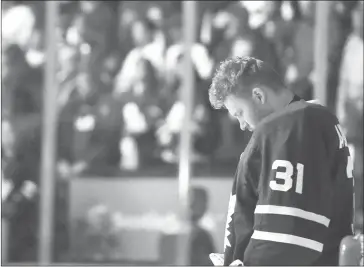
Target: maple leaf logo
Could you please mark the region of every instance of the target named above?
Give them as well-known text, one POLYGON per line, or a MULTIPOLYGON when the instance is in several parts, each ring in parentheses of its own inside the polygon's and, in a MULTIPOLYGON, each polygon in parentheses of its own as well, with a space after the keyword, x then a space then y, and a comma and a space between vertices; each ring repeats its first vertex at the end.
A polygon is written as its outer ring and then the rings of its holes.
POLYGON ((230 233, 229 229, 229 225, 232 220, 232 216, 234 213, 236 202, 236 195, 231 195, 230 198, 229 202, 227 219, 226 226, 224 244, 224 249, 225 251, 227 247, 231 247, 231 246, 230 242, 228 238, 231 233, 230 233))

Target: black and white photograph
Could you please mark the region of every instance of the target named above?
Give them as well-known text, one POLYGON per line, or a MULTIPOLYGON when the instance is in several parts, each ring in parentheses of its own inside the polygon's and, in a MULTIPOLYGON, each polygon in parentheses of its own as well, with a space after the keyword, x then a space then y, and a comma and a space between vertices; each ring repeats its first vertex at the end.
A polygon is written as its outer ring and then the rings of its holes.
POLYGON ((363 5, 364 1, 121 1, 15 1, 1 0, 1 266, 364 266, 363 206, 363 5))

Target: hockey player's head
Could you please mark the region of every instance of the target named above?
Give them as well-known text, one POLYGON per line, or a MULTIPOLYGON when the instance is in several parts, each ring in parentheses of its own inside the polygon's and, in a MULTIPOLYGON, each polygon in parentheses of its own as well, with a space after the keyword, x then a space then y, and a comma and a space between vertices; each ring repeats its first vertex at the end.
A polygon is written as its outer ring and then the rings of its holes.
POLYGON ((228 59, 221 63, 214 76, 209 91, 209 97, 211 105, 217 109, 226 108, 230 114, 238 119, 241 130, 253 130, 261 120, 273 112, 278 110, 288 104, 287 100, 291 100, 294 94, 287 89, 279 75, 272 67, 260 60, 250 57, 235 57, 237 58, 228 59))

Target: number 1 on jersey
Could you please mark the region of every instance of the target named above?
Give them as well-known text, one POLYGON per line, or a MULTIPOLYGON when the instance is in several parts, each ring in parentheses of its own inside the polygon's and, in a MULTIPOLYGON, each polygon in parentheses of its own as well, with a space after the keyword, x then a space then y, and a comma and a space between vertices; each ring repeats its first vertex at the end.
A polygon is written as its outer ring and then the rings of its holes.
MULTIPOLYGON (((270 181, 270 188, 273 190, 283 191, 286 192, 292 188, 293 184, 293 179, 292 177, 294 172, 294 168, 291 162, 284 160, 277 160, 273 162, 272 169, 276 170, 280 167, 286 168, 285 169, 285 171, 278 171, 277 170, 276 175, 274 180, 270 181), (279 184, 278 184, 276 180, 281 180, 284 182, 279 184)), ((296 167, 297 171, 296 180, 296 185, 295 192, 299 194, 302 194, 303 186, 303 181, 304 165, 299 163, 298 162, 296 167)))

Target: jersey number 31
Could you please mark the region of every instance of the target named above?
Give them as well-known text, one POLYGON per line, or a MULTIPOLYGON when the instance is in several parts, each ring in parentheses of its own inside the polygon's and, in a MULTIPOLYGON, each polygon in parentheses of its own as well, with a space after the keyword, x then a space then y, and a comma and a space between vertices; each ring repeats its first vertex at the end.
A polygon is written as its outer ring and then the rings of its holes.
MULTIPOLYGON (((285 168, 285 171, 277 171, 276 173, 275 180, 270 181, 270 188, 273 190, 283 191, 286 192, 291 189, 293 185, 293 181, 294 167, 291 162, 284 160, 277 160, 273 162, 272 169, 276 170, 280 167, 285 168), (282 182, 278 183, 277 184, 277 180, 279 180, 282 182)), ((295 192, 302 195, 303 181, 304 164, 297 163, 296 170, 297 168, 296 175, 296 183, 295 192)))

